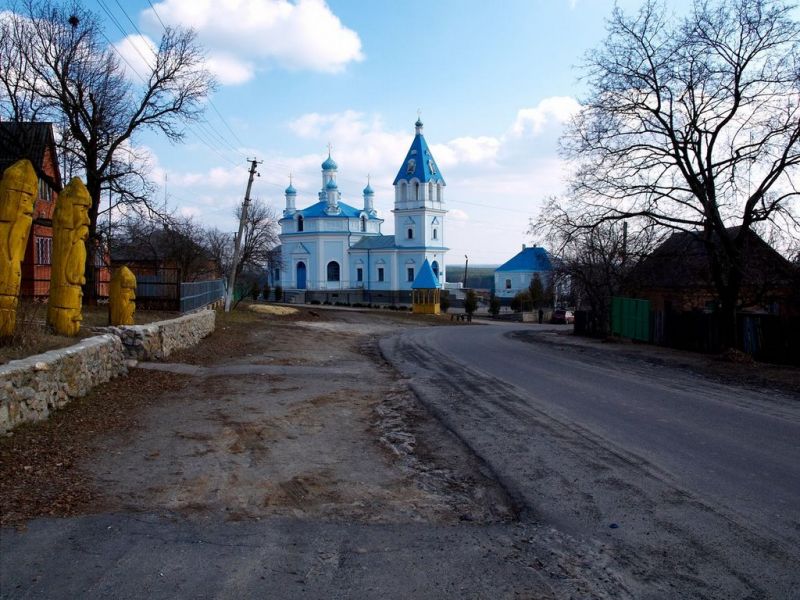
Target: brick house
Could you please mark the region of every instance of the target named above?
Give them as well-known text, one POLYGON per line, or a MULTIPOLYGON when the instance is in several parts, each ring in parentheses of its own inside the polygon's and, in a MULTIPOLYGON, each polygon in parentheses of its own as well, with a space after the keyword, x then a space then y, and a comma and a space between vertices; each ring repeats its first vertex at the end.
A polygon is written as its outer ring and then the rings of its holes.
POLYGON ((10 166, 17 161, 26 158, 31 161, 38 177, 38 192, 33 211, 33 221, 22 266, 21 296, 44 300, 49 294, 52 252, 52 218, 58 194, 63 187, 58 163, 56 147, 51 123, 32 123, 0 122, 0 176, 10 166))
MULTIPOLYGON (((708 251, 699 234, 687 232, 677 232, 671 236, 639 264, 629 275, 625 286, 627 294, 638 298, 650 300, 653 310, 686 312, 696 310, 712 311, 718 300, 708 261, 708 251)), ((739 310, 762 312, 779 315, 798 315, 798 275, 796 267, 769 245, 753 231, 748 231, 743 245, 744 267, 739 310)))

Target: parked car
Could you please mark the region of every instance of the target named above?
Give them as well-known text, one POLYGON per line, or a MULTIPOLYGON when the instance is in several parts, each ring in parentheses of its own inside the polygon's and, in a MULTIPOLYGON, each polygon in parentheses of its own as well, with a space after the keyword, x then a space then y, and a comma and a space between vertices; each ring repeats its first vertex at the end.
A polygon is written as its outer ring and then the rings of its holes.
POLYGON ((574 312, 564 309, 555 309, 552 314, 551 320, 550 322, 554 324, 574 324, 574 312))

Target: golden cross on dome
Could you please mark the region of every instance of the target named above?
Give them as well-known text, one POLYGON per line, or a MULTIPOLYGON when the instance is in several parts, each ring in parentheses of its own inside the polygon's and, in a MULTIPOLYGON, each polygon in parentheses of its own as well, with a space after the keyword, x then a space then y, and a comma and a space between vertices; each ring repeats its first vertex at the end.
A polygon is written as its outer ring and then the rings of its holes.
POLYGON ((328 150, 328 154, 329 158, 331 156, 332 146, 330 142, 329 142, 327 146, 328 150))

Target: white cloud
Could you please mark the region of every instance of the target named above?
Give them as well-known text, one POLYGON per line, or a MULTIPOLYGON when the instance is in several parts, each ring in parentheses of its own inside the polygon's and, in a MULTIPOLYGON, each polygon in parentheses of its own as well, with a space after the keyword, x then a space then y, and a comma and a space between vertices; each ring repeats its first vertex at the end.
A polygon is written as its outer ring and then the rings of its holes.
POLYGON ((433 144, 431 149, 440 167, 454 166, 460 163, 485 163, 494 161, 503 141, 499 138, 487 136, 471 137, 467 136, 454 139, 444 144, 433 144))
POLYGON ((115 47, 122 59, 122 65, 125 70, 128 77, 133 80, 139 82, 151 72, 155 65, 155 61, 156 45, 148 36, 138 35, 128 35, 120 41, 114 44, 115 47))
POLYGON ((255 70, 255 66, 252 62, 241 59, 224 52, 216 52, 206 58, 206 66, 216 77, 219 82, 224 85, 238 85, 246 82, 253 77, 255 70))
POLYGON ((570 118, 580 110, 580 104, 574 98, 567 96, 554 96, 542 100, 534 108, 525 108, 518 111, 516 119, 510 130, 510 135, 518 137, 528 134, 535 135, 541 133, 545 126, 554 122, 560 124, 567 122, 570 118))
POLYGON ((154 5, 156 9, 145 9, 142 14, 145 21, 153 28, 161 28, 157 16, 165 23, 193 27, 209 52, 209 65, 222 83, 235 84, 250 80, 258 69, 276 67, 294 70, 309 70, 332 73, 341 72, 349 63, 364 60, 360 38, 357 33, 344 25, 323 0, 299 0, 295 3, 284 0, 164 0, 154 5))

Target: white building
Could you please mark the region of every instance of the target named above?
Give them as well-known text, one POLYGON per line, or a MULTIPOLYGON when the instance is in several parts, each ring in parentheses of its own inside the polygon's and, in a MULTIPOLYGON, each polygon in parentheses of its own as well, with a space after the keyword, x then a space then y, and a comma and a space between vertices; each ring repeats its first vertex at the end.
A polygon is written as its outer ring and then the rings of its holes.
POLYGON ((322 164, 322 186, 317 202, 304 209, 296 208, 297 192, 291 184, 285 191, 286 207, 280 221, 282 266, 278 279, 288 298, 298 301, 315 299, 334 302, 411 303, 411 285, 426 258, 439 281, 444 281, 444 260, 447 249, 444 245, 445 225, 444 181, 422 133, 424 125, 418 119, 414 139, 394 182, 395 193, 394 214, 395 235, 385 235, 380 231, 384 220, 379 218, 374 208, 374 194, 369 182, 363 192, 363 205, 359 209, 342 201, 337 181, 337 163, 329 156, 322 164))
POLYGON ((540 247, 527 247, 523 245, 521 251, 508 261, 496 269, 494 274, 495 294, 501 299, 510 299, 520 292, 528 290, 534 276, 538 274, 543 286, 547 286, 550 282, 553 268, 549 255, 545 249, 540 247))

